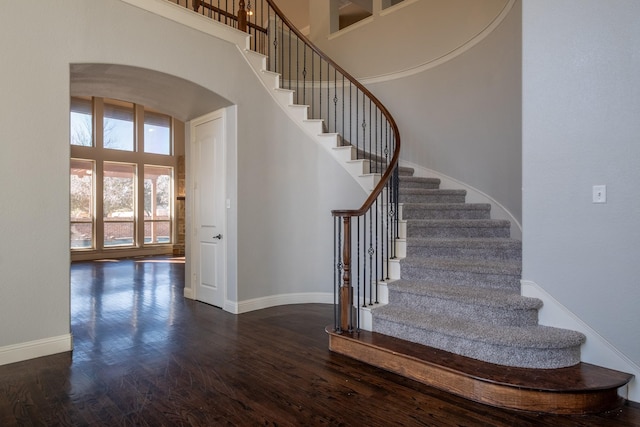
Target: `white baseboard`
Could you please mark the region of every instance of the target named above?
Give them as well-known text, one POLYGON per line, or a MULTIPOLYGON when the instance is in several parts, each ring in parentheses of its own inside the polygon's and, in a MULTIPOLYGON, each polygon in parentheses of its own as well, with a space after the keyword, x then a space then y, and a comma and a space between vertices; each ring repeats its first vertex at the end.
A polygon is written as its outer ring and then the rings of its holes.
POLYGON ((511 221, 511 237, 518 240, 522 240, 522 227, 519 221, 502 205, 494 199, 485 193, 460 181, 435 171, 407 161, 401 160, 399 165, 414 168, 414 176, 423 177, 437 178, 441 180, 441 184, 440 188, 445 189, 463 189, 467 191, 466 201, 469 203, 487 203, 491 204, 491 218, 496 219, 505 219, 511 221))
POLYGON ((258 298, 237 302, 229 301, 225 302, 224 310, 235 314, 239 314, 261 309, 282 305, 311 303, 334 304, 334 297, 333 293, 292 293, 290 294, 283 294, 258 298))
POLYGON ((0 347, 0 365, 3 365, 55 354, 73 350, 73 341, 72 334, 66 334, 60 336, 31 341, 8 346, 0 347))
POLYGON ((194 294, 192 289, 190 288, 185 287, 183 293, 184 297, 188 299, 195 299, 194 294))
POLYGON ((640 403, 640 385, 638 381, 640 377, 640 367, 628 358, 597 332, 533 281, 521 280, 521 292, 523 296, 538 298, 543 301, 543 306, 539 312, 539 324, 557 327, 578 331, 584 334, 587 338, 581 349, 581 360, 584 362, 636 375, 634 379, 630 382, 627 388, 627 395, 621 394, 629 400, 640 403))

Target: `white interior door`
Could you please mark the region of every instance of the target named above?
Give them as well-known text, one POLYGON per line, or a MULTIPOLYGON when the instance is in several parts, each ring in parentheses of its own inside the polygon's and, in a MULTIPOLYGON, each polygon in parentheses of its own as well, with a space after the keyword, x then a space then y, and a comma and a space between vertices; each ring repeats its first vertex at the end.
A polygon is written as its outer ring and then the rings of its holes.
POLYGON ((224 122, 222 113, 213 113, 191 121, 191 137, 192 163, 195 167, 193 184, 194 204, 194 243, 192 265, 192 270, 195 274, 195 299, 222 308, 226 298, 226 252, 225 235, 226 231, 225 188, 225 143, 224 122))

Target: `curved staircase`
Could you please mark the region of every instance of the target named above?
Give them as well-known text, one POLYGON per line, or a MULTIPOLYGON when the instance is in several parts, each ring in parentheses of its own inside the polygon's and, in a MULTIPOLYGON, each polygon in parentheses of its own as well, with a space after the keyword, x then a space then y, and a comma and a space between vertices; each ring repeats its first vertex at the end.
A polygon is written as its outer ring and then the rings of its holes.
MULTIPOLYGON (((632 379, 632 375, 580 362, 580 347, 586 338, 579 332, 538 325, 538 313, 543 301, 520 295, 522 243, 510 237, 510 221, 490 219, 491 205, 484 203, 465 203, 466 190, 439 189, 440 179, 413 176, 413 168, 398 166, 399 232, 395 239, 398 249, 386 272, 386 292, 380 292, 379 304, 369 305, 372 331, 359 329, 339 332, 327 326, 331 350, 478 402, 510 409, 563 414, 581 414, 609 411, 625 403, 617 391, 632 379)), ((268 58, 247 48, 244 53, 260 79, 292 120, 333 155, 367 193, 371 193, 387 167, 387 159, 353 146, 337 132, 328 132, 324 120, 309 118, 310 106, 296 104, 295 90, 281 88, 281 75, 267 70, 268 58)), ((378 206, 381 211, 389 207, 378 206)))
POLYGON ((625 400, 618 395, 618 389, 633 379, 632 375, 580 362, 580 346, 586 340, 581 332, 538 325, 538 311, 543 305, 539 299, 520 296, 521 242, 510 237, 509 221, 490 219, 490 205, 465 203, 465 190, 439 190, 439 179, 401 176, 399 190, 401 226, 400 240, 405 243, 400 263, 401 279, 386 281, 388 303, 371 307, 372 332, 363 330, 338 333, 328 330, 331 350, 481 403, 512 409, 561 414, 579 414, 601 412, 619 407, 625 400))
MULTIPOLYGON (((537 325, 541 300, 520 296, 521 243, 510 238, 510 222, 490 218, 490 205, 465 203, 466 191, 439 189, 440 180, 413 176, 413 169, 397 166, 401 140, 397 126, 385 107, 364 87, 307 41, 288 21, 271 0, 261 0, 260 17, 248 22, 243 0, 239 2, 237 26, 242 23, 253 37, 242 50, 249 64, 289 117, 325 148, 329 150, 370 196, 359 210, 333 210, 335 231, 335 324, 326 328, 331 350, 478 402, 513 409, 564 414, 601 412, 619 407, 625 400, 617 394, 634 376, 580 362, 580 347, 585 339, 582 333, 537 325), (341 132, 351 140, 356 133, 354 146, 342 139, 341 132), (347 99, 355 90, 355 103, 347 99), (308 94, 311 105, 302 105, 308 94), (313 59, 325 61, 320 67, 313 59)), ((193 0, 194 10, 209 11, 220 20, 235 16, 213 5, 193 0)))
POLYGON ((388 284, 389 304, 373 310, 373 331, 492 363, 525 368, 557 368, 575 365, 580 362, 580 346, 585 340, 584 335, 578 332, 538 325, 538 310, 542 305, 541 300, 520 296, 521 258, 521 243, 510 238, 509 221, 490 219, 490 205, 465 203, 465 192, 461 190, 439 190, 437 180, 425 178, 401 177, 399 193, 402 219, 406 221, 407 242, 406 257, 400 262, 402 279, 388 284))

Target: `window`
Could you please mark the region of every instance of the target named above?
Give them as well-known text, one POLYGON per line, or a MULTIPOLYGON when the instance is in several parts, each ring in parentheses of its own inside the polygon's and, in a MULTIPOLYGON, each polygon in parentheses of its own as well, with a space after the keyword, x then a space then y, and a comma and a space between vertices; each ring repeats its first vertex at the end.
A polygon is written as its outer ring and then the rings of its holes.
POLYGON ((90 252, 137 250, 150 246, 168 245, 173 243, 173 176, 176 159, 173 154, 172 127, 172 118, 159 112, 146 110, 143 106, 112 99, 81 97, 71 97, 70 125, 71 162, 70 167, 70 229, 71 249, 76 252, 90 252), (93 126, 102 124, 102 131, 93 126))
POLYGON ((372 16, 373 10, 373 0, 359 0, 355 1, 345 0, 332 0, 332 20, 331 29, 332 32, 341 30, 366 18, 372 16))
POLYGON ((93 146, 92 121, 92 103, 91 99, 85 98, 72 98, 71 101, 70 126, 70 135, 71 145, 84 146, 93 146))
POLYGON ((147 153, 151 153, 169 155, 172 153, 171 146, 171 118, 168 116, 151 112, 145 112, 144 127, 144 151, 147 153))
POLYGON ((104 148, 130 151, 134 151, 134 113, 133 104, 111 100, 105 100, 104 107, 103 130, 103 138, 104 148))
POLYGON ((402 2, 404 0, 382 0, 382 4, 381 6, 382 10, 383 10, 396 5, 402 2))
POLYGON ((134 231, 135 227, 135 190, 136 166, 131 164, 104 162, 103 183, 103 210, 104 232, 104 247, 123 246, 132 246, 136 243, 134 231))
POLYGON ((94 200, 93 196, 94 192, 94 187, 93 180, 95 168, 94 167, 94 161, 90 160, 71 159, 70 174, 70 223, 71 245, 72 249, 94 249, 94 214, 94 200))
POLYGON ((145 244, 149 244, 166 243, 170 241, 171 229, 171 210, 172 190, 172 168, 157 166, 144 165, 144 240, 145 244))

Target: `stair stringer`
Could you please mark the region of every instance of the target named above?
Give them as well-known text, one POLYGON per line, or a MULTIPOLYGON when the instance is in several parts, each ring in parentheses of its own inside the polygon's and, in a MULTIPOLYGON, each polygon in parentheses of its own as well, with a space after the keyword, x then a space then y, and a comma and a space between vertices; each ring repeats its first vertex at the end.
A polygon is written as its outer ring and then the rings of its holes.
POLYGON ((339 134, 324 132, 324 122, 320 119, 313 119, 308 117, 308 106, 293 103, 294 90, 280 88, 280 74, 266 70, 266 56, 246 48, 240 49, 248 63, 267 91, 292 121, 302 129, 313 140, 327 150, 337 161, 363 189, 369 195, 380 180, 380 174, 370 173, 369 160, 357 159, 355 147, 341 145, 342 138, 339 134))
POLYGON ((522 295, 543 300, 543 306, 539 314, 539 323, 543 325, 549 325, 578 331, 586 335, 587 339, 581 348, 581 361, 595 365, 632 374, 634 378, 619 391, 619 395, 634 402, 640 402, 640 366, 632 361, 612 344, 580 318, 536 283, 529 280, 521 280, 522 295))

